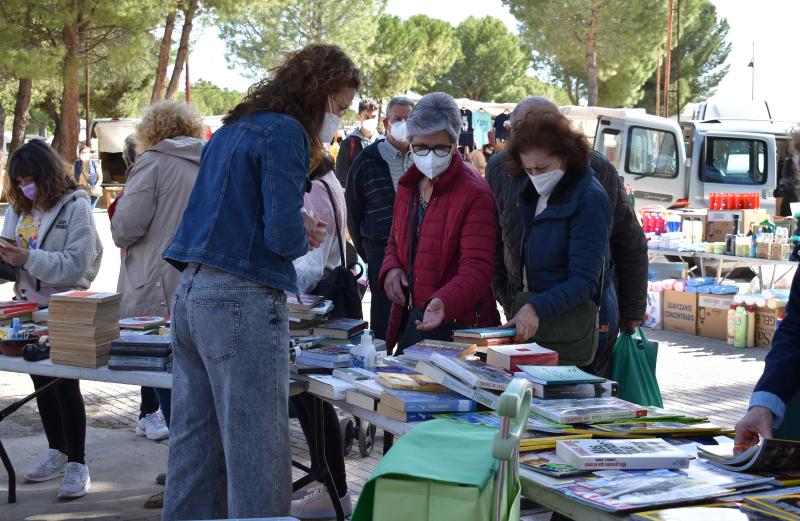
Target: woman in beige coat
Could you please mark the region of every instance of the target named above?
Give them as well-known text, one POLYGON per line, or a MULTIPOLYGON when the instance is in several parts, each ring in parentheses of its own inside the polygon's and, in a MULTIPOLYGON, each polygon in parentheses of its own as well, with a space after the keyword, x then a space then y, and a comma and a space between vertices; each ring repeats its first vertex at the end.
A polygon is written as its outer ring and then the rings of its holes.
MULTIPOLYGON (((121 317, 156 315, 169 316, 172 297, 179 282, 180 272, 162 259, 161 254, 170 242, 180 222, 198 174, 203 143, 199 138, 202 134, 202 122, 195 110, 181 102, 159 102, 147 109, 136 131, 137 149, 140 153, 131 170, 122 195, 118 200, 111 224, 112 236, 115 244, 123 250, 118 286, 118 290, 122 295, 120 310, 121 317)), ((136 433, 154 440, 166 438, 168 434, 169 410, 169 394, 167 390, 156 390, 163 414, 158 414, 158 406, 150 407, 143 401, 136 433)))

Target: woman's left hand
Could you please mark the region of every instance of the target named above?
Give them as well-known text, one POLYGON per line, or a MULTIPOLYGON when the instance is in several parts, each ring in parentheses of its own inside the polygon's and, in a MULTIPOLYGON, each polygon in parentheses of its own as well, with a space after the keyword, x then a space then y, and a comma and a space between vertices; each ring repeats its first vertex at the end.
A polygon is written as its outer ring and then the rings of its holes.
POLYGON ((18 247, 5 243, 0 249, 0 258, 13 266, 21 267, 27 262, 29 255, 28 249, 18 247))
POLYGON ((430 331, 440 326, 445 321, 445 311, 443 302, 439 298, 435 298, 430 301, 425 310, 422 322, 417 319, 416 324, 417 329, 423 331, 430 331))
POLYGON ((525 304, 519 311, 514 318, 501 327, 507 328, 516 327, 517 333, 514 338, 515 342, 523 343, 526 342, 536 334, 539 324, 539 317, 535 310, 531 304, 525 304))

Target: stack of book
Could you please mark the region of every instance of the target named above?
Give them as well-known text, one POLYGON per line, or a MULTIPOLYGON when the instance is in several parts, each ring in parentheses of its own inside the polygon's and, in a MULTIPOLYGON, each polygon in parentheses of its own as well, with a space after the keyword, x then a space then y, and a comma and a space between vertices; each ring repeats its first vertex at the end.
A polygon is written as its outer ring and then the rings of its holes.
POLYGON ((487 351, 487 357, 486 362, 490 365, 513 372, 521 371, 520 366, 557 366, 559 360, 558 353, 534 343, 516 344, 490 346, 487 351))
POLYGON ((456 330, 453 333, 453 342, 475 344, 482 347, 509 344, 513 343, 513 339, 516 335, 516 328, 489 327, 490 328, 479 328, 456 330))
POLYGON ((321 296, 302 294, 298 294, 287 292, 287 307, 289 319, 290 333, 293 336, 305 336, 314 334, 314 328, 325 320, 327 316, 333 309, 333 303, 321 296))
POLYGON ((500 393, 505 389, 512 379, 511 375, 501 369, 489 365, 475 359, 463 359, 443 356, 437 353, 432 355, 430 360, 417 362, 416 369, 419 373, 427 376, 434 382, 439 384, 446 388, 492 409, 498 409, 500 393))
POLYGON ((135 317, 129 317, 120 319, 119 323, 120 329, 124 330, 141 331, 145 331, 158 330, 167 323, 167 319, 165 317, 157 316, 137 316, 135 317))
POLYGON ((51 295, 48 321, 52 363, 91 368, 97 368, 107 363, 111 341, 119 337, 119 304, 121 295, 116 293, 105 293, 85 291, 72 291, 51 295))
POLYGON ((328 319, 323 321, 314 327, 314 335, 327 336, 334 339, 345 340, 355 342, 357 337, 360 338, 360 334, 368 327, 368 323, 364 320, 358 319, 337 318, 335 319, 328 319))
POLYGON ((0 303, 0 326, 11 326, 14 318, 19 318, 20 322, 24 322, 33 320, 33 313, 39 312, 39 306, 35 303, 24 301, 10 301, 0 303))
POLYGON ((350 350, 351 346, 326 346, 316 347, 309 349, 301 349, 300 353, 295 360, 295 365, 302 368, 306 366, 329 369, 349 367, 351 365, 350 350))
POLYGON ((110 370, 135 371, 171 371, 171 336, 167 335, 141 334, 124 334, 111 342, 108 366, 110 370))
POLYGON ((527 379, 532 383, 533 397, 543 399, 569 399, 603 397, 616 396, 618 389, 618 383, 604 378, 589 374, 574 366, 559 366, 523 365, 519 367, 520 371, 515 372, 515 376, 527 379))
POLYGON ((475 343, 468 343, 452 342, 432 340, 424 340, 415 344, 405 348, 403 352, 403 357, 407 360, 417 361, 424 360, 429 360, 434 353, 447 357, 458 358, 465 358, 473 354, 477 351, 478 347, 475 343))
POLYGON ((464 412, 475 411, 476 403, 455 393, 449 392, 431 392, 388 389, 382 393, 377 408, 377 412, 382 415, 403 422, 425 421, 434 418, 434 413, 451 412, 464 412))

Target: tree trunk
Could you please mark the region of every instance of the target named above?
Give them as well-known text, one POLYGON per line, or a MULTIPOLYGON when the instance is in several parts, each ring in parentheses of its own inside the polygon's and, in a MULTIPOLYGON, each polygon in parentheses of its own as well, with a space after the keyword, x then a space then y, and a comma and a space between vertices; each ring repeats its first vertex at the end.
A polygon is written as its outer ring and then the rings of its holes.
POLYGON ((587 71, 587 80, 588 102, 588 106, 597 106, 598 102, 598 88, 597 65, 597 51, 596 40, 600 7, 599 2, 595 2, 591 8, 591 22, 587 39, 586 61, 587 71))
POLYGON ((178 89, 181 75, 188 57, 188 49, 193 20, 198 8, 198 0, 189 0, 189 4, 184 11, 184 23, 182 29, 180 41, 175 63, 170 81, 166 94, 166 99, 173 99, 178 89))
POLYGON ((55 122, 53 134, 53 142, 57 139, 60 133, 61 126, 60 121, 60 113, 59 115, 57 104, 53 97, 53 93, 48 92, 44 100, 43 105, 45 110, 51 119, 55 122))
POLYGON ((10 152, 12 153, 24 143, 29 117, 29 110, 32 93, 32 79, 19 79, 18 86, 12 131, 12 138, 10 146, 10 152))
POLYGON ((577 97, 573 91, 572 79, 570 75, 568 67, 562 67, 564 89, 566 92, 572 105, 578 105, 579 102, 577 97))
POLYGON ((63 35, 66 52, 63 64, 63 89, 61 103, 60 125, 59 134, 54 138, 53 146, 69 164, 73 163, 77 157, 77 148, 79 137, 79 88, 81 67, 79 61, 79 47, 80 41, 79 28, 76 24, 64 27, 63 35))
POLYGON ((166 84, 167 70, 169 63, 170 53, 172 42, 172 35, 176 18, 177 6, 168 13, 159 52, 159 56, 154 85, 151 97, 151 104, 160 101, 163 97, 166 84))

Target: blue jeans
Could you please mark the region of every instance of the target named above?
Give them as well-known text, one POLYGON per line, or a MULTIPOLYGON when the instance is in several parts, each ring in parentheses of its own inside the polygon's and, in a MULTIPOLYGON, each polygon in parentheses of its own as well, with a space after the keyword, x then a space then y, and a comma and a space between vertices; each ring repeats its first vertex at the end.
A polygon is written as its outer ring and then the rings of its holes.
POLYGON ((173 301, 172 319, 174 359, 168 476, 163 515, 164 521, 195 519, 274 517, 288 515, 291 497, 291 468, 288 417, 289 374, 288 319, 284 292, 260 285, 226 272, 191 265, 184 270, 173 301))

